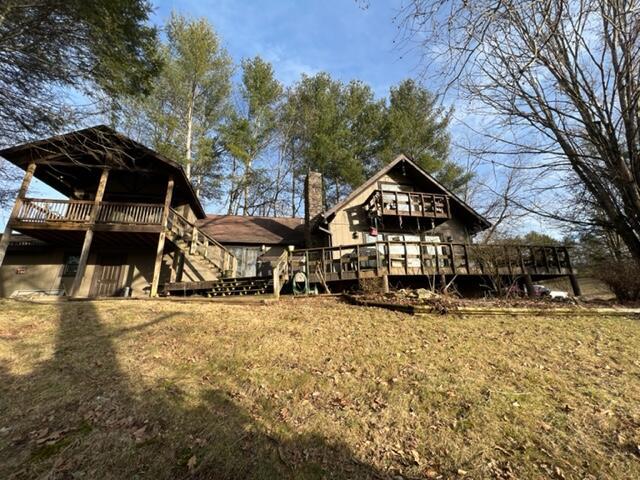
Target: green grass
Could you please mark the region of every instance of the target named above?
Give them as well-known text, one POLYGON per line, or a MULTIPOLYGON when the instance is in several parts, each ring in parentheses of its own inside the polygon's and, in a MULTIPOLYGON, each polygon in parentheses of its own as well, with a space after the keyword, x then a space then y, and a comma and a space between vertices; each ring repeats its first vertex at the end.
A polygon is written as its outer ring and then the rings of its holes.
POLYGON ((0 316, 0 478, 234 478, 577 478, 640 479, 640 322, 631 318, 476 317, 414 317, 379 309, 355 307, 330 299, 284 300, 277 304, 252 306, 154 301, 109 301, 37 305, 3 300, 0 316))

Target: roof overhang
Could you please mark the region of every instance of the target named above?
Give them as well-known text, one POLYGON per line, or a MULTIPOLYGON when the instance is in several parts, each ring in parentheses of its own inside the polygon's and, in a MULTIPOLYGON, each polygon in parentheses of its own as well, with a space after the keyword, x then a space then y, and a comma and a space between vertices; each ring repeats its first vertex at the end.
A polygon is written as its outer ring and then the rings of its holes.
MULTIPOLYGON (((189 204, 198 218, 204 218, 206 215, 193 187, 180 164, 129 138, 104 125, 96 126, 0 150, 0 156, 24 170, 33 162, 37 165, 34 176, 69 198, 75 198, 77 189, 95 187, 101 169, 108 168, 112 171, 123 172, 123 178, 133 175, 141 176, 140 183, 144 186, 145 180, 173 176, 175 184, 174 189, 174 198, 189 204)), ((131 190, 131 194, 138 193, 131 190)))

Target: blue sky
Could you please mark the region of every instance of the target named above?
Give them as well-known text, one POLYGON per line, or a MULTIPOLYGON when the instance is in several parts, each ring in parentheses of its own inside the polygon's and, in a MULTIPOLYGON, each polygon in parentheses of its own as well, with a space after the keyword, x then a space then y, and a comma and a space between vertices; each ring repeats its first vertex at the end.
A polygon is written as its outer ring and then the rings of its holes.
POLYGON ((183 0, 179 1, 155 0, 156 9, 153 18, 154 23, 162 26, 172 10, 189 15, 208 18, 223 40, 225 47, 237 63, 243 58, 259 55, 272 63, 277 76, 284 84, 292 84, 303 73, 311 74, 321 71, 327 71, 335 77, 346 81, 355 78, 360 79, 371 85, 378 96, 385 96, 390 86, 405 78, 415 75, 419 59, 416 54, 403 56, 401 50, 393 45, 398 32, 392 21, 400 6, 402 2, 394 0, 388 1, 372 0, 366 9, 361 6, 366 2, 351 0, 265 0, 259 1, 203 0, 183 0))

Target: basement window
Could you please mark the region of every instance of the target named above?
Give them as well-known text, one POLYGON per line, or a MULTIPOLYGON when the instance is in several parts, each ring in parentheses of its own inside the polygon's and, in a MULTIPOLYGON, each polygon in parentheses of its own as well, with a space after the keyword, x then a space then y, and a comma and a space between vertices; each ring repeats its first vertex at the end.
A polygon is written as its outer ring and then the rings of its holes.
POLYGON ((80 257, 79 255, 65 254, 64 260, 64 264, 62 276, 66 277, 71 276, 75 276, 78 270, 78 266, 80 257))

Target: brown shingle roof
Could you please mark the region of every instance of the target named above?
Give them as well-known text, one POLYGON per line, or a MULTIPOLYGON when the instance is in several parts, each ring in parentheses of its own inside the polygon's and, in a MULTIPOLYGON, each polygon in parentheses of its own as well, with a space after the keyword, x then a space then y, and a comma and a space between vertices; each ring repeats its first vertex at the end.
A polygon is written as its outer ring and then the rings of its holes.
POLYGON ((304 246, 304 219, 287 217, 268 217, 221 215, 212 215, 208 214, 206 219, 198 220, 198 226, 218 241, 224 244, 287 245, 304 246))

